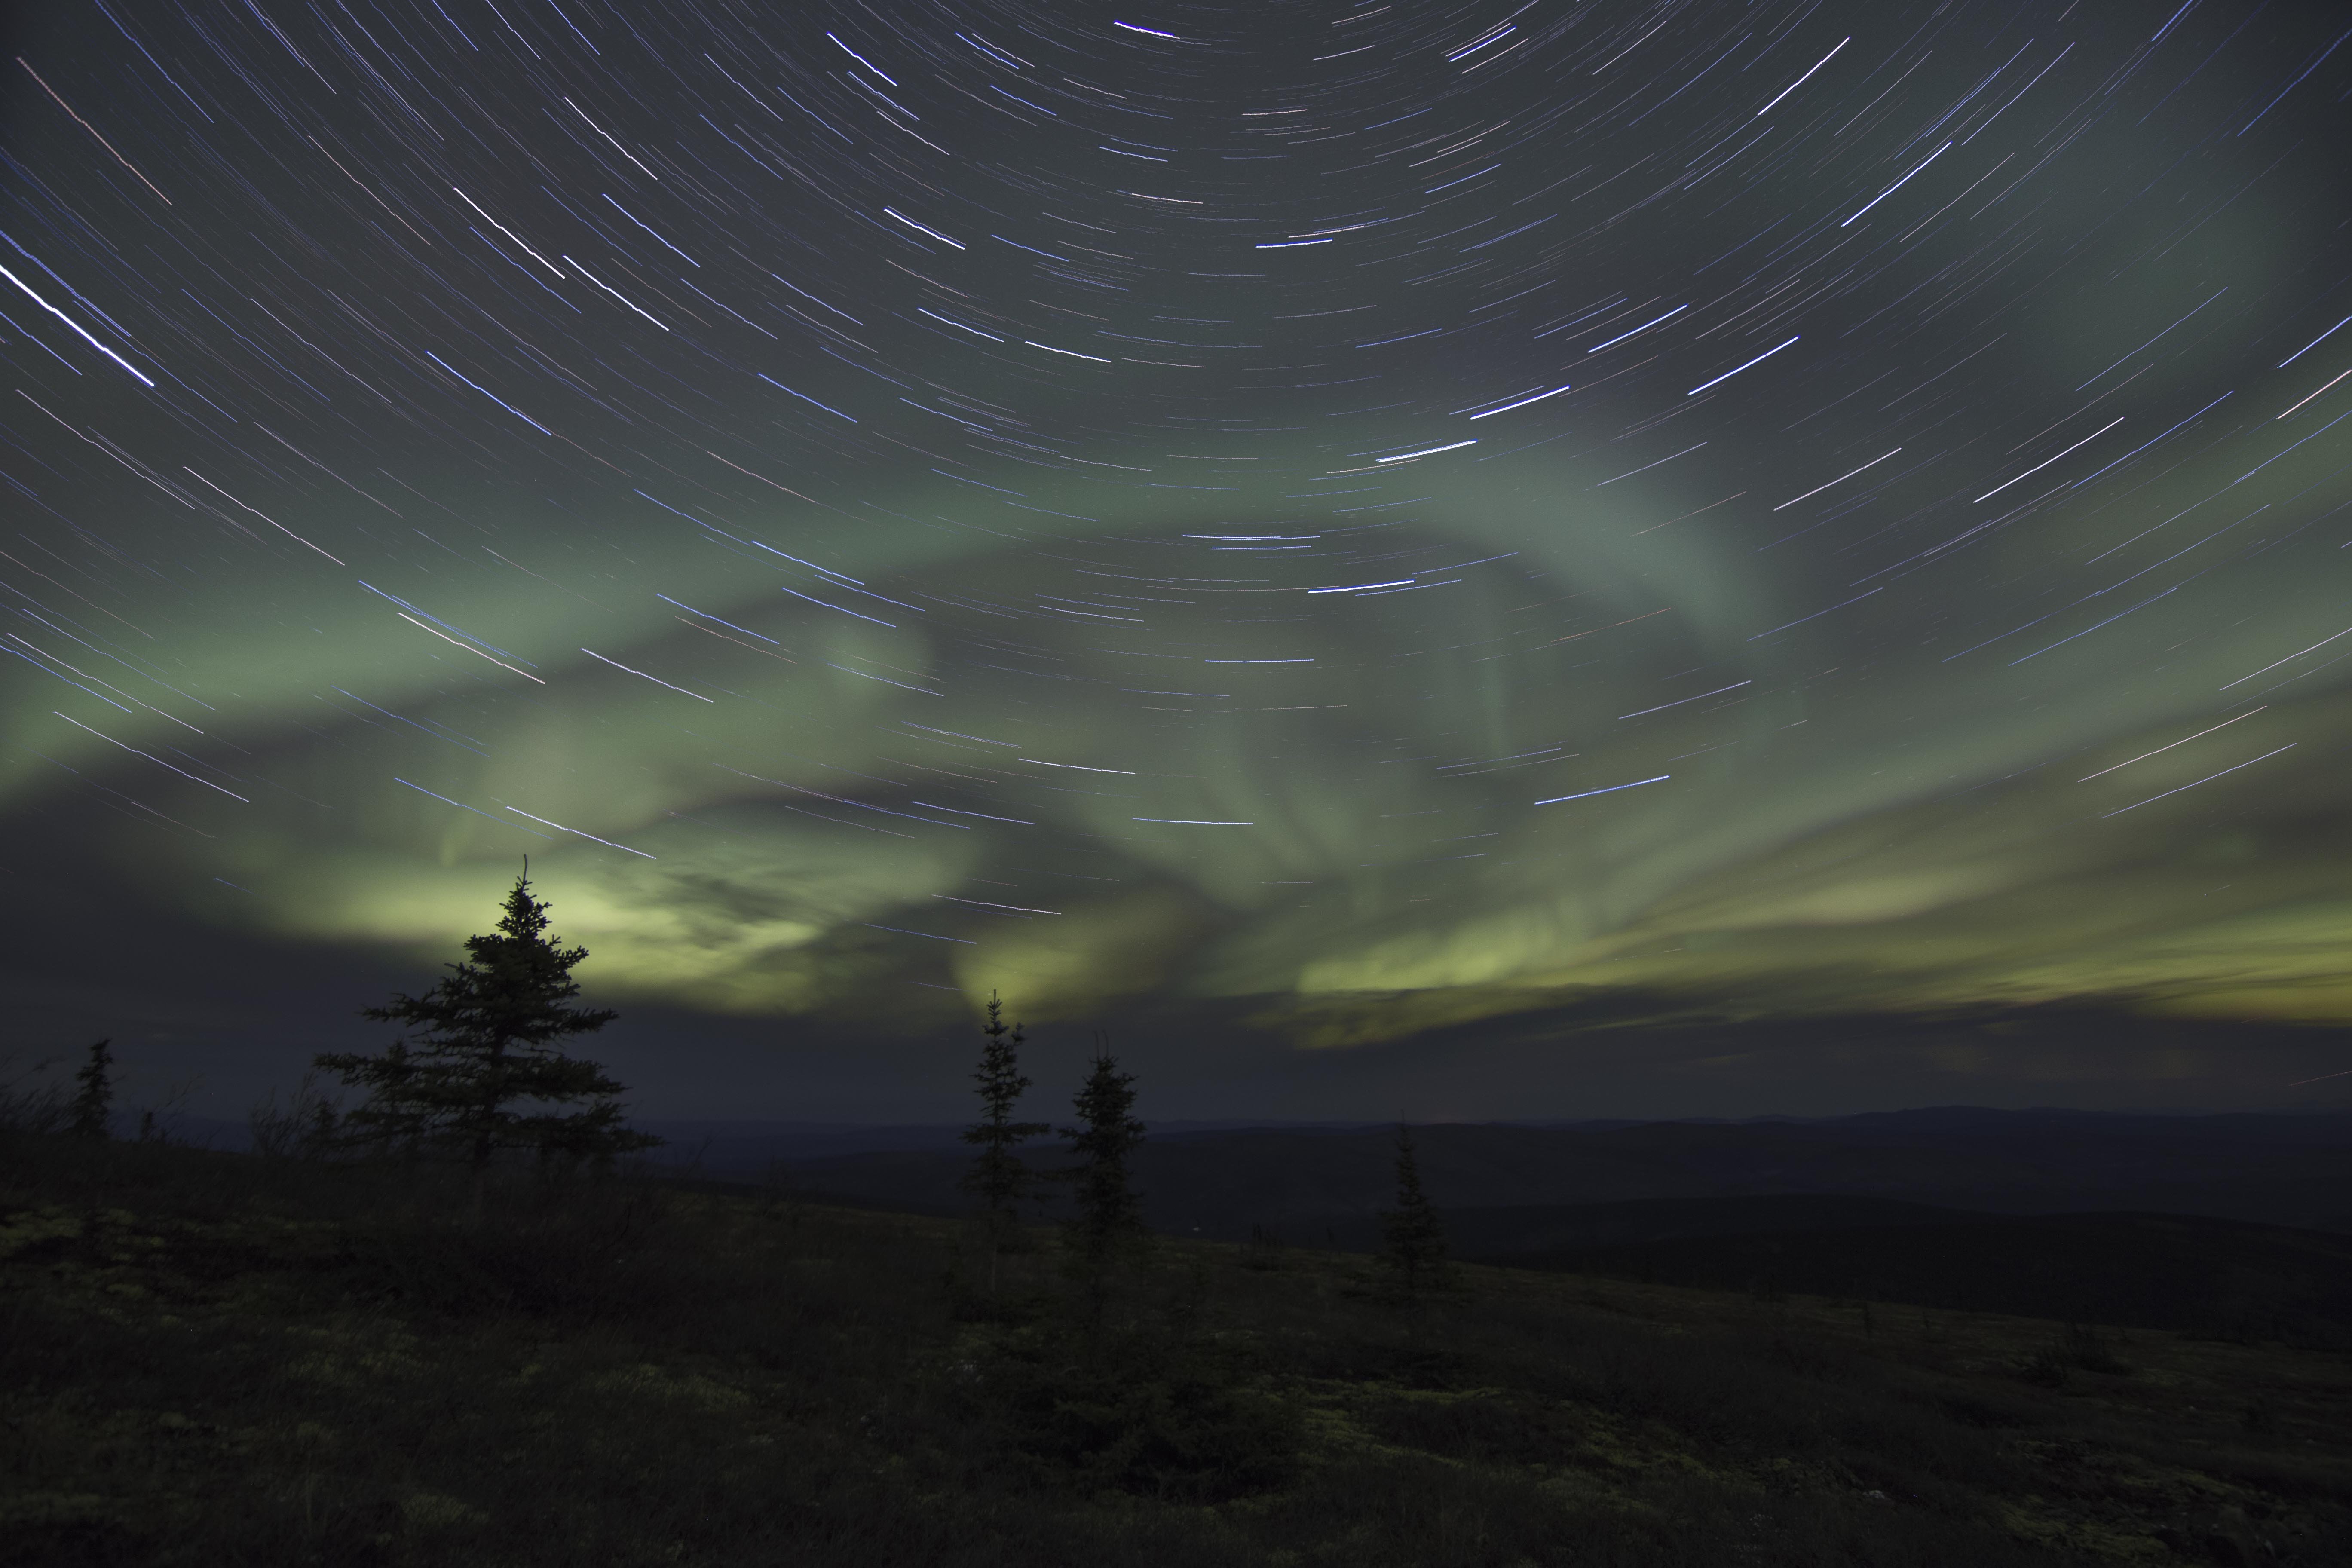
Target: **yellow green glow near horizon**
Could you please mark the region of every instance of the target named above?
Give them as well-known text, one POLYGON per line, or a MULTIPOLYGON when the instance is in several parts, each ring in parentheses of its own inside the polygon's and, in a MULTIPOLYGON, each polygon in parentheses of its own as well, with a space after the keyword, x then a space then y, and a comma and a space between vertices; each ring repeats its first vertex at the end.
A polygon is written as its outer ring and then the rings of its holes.
MULTIPOLYGON (((2106 1001, 2181 1014, 2326 1022, 2352 1016, 2342 957, 2352 918, 2335 860, 2305 825, 2332 790, 2317 754, 2102 818, 2238 760, 2346 732, 2352 709, 2339 693, 2192 708, 2179 688, 2219 684, 2275 646, 2277 612, 2200 643, 2188 680, 2132 686, 2125 670, 1984 704, 1926 647, 1907 661, 1874 644, 1879 694, 1829 687, 1837 649, 1742 647, 1733 633, 1782 610, 1700 550, 1624 544, 1619 512, 1573 531, 1542 515, 1576 493, 1565 480, 1454 503, 1474 523, 1431 532, 1459 552, 1518 553, 1452 590, 1497 628, 1527 589, 1531 554, 1591 604, 1591 636, 1498 658, 1496 637, 1383 658, 1402 628, 1377 601, 1236 635, 1214 599, 1115 651, 1090 626, 1028 636, 1069 691, 946 702, 917 692, 952 656, 904 631, 789 623, 716 574, 673 596, 774 636, 799 663, 717 646, 671 620, 597 649, 625 665, 676 674, 686 657, 725 709, 576 664, 490 725, 396 618, 391 636, 336 639, 337 668, 311 658, 236 733, 287 792, 343 803, 320 831, 218 810, 191 860, 257 894, 254 923, 283 935, 394 949, 436 963, 478 926, 523 853, 598 992, 727 1013, 864 1013, 883 1027, 924 1028, 950 1006, 997 992, 1029 1019, 1076 1018, 1157 995, 1264 998, 1263 1017, 1305 1044, 1343 1044, 1611 989, 1736 1005, 1756 1016, 2000 1003, 2106 1001), (289 732, 323 684, 359 690, 492 754, 351 726, 323 744, 289 732), (1713 669, 1775 689, 1627 721, 1664 675, 1714 657, 1713 669), (1164 688, 1234 694, 1160 701, 1217 711, 1142 712, 1129 691, 1151 656, 1187 673, 1164 688), (398 781, 495 813, 509 805, 642 853, 456 809, 398 781), (1212 666, 1165 653, 1186 644, 1314 665, 1212 666), (1531 803, 1664 770, 1666 783, 1548 806, 1531 803), (998 822, 936 809, 986 779, 998 822), (1611 656, 1566 694, 1552 686, 1587 649, 1611 656), (2222 722, 2230 755, 2179 740, 2222 722), (852 811, 825 796, 888 801, 898 816, 852 811), (1251 823, 1249 827, 1137 824, 1140 816, 1251 823), (895 795, 856 787, 890 772, 895 795)), ((1032 551, 890 567, 866 558, 842 569, 886 596, 1020 592, 1032 551)), ((1151 535, 1085 546, 1096 570, 1129 574, 1171 544, 1151 535)), ((453 623, 513 636, 488 598, 436 605, 453 623)), ((156 847, 132 835, 119 848, 152 863, 156 847)))

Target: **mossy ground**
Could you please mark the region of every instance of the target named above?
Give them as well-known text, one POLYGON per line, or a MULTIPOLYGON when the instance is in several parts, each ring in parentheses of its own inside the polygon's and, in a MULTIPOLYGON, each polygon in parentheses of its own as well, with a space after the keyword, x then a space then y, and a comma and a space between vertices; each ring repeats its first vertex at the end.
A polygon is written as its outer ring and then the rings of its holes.
POLYGON ((502 1184, 478 1221, 459 1187, 402 1171, 21 1136, 0 1141, 0 1563, 135 1564, 1824 1564, 2340 1563, 2352 1560, 2352 1358, 2280 1346, 2074 1331, 2050 1322, 1464 1268, 1452 1299, 1410 1306, 1382 1298, 1362 1258, 1164 1240, 1132 1268, 1098 1329, 1071 1315, 1045 1232, 990 1268, 971 1226, 639 1181, 502 1184))

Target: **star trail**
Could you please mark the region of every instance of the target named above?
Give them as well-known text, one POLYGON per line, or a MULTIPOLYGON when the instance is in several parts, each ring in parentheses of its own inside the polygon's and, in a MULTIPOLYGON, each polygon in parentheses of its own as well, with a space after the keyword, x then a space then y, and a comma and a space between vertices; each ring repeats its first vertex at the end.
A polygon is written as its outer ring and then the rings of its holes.
MULTIPOLYGON (((525 853, 598 994, 711 1016, 827 1017, 902 1036, 961 1029, 992 989, 1034 1025, 1229 1002, 1293 1045, 1357 1043, 1599 996, 1742 1019, 2041 1003, 2273 1022, 2352 1021, 2346 752, 2352 731, 2352 266, 2347 16, 2329 5, 1664 0, 1260 5, 574 0, 70 0, 16 24, 0 145, 3 861, 17 922, 97 896, 126 941, 246 941, 436 963, 482 924, 525 853)), ((54 994, 102 1034, 94 968, 54 994)))

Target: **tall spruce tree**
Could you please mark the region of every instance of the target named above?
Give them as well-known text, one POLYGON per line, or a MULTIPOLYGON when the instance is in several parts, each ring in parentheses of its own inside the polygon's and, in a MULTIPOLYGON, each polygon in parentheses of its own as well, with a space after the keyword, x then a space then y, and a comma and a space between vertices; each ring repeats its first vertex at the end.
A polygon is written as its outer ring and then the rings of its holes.
POLYGON ((1395 1152, 1396 1207, 1380 1212, 1383 1246, 1381 1263, 1388 1268, 1393 1287, 1407 1300, 1416 1299, 1425 1291, 1445 1289, 1451 1282, 1444 1233, 1437 1215, 1423 1190, 1411 1128, 1401 1121, 1396 1129, 1395 1152))
POLYGON ((1066 1226, 1066 1266, 1079 1286, 1089 1323, 1100 1323, 1112 1270, 1120 1258, 1145 1240, 1139 1195, 1133 1189, 1127 1160, 1146 1136, 1146 1125, 1131 1114, 1135 1097, 1133 1075, 1122 1072, 1099 1037, 1089 1074, 1073 1103, 1079 1123, 1058 1130, 1079 1163, 1054 1173, 1073 1185, 1074 1214, 1066 1226))
POLYGON ((1002 1000, 992 993, 982 1033, 985 1042, 974 1079, 982 1110, 982 1119, 961 1133, 962 1140, 977 1148, 972 1168, 961 1181, 962 1188, 977 1196, 985 1207, 990 1247, 989 1288, 992 1294, 996 1286, 998 1256, 1005 1233, 1017 1220, 1016 1205, 1033 1190, 1034 1175, 1015 1151, 1021 1142, 1051 1131, 1047 1123, 1017 1121, 1013 1118, 1020 1097, 1034 1082, 1019 1069, 1018 1052, 1024 1040, 1019 1023, 1007 1026, 1002 1019, 1002 1000))
POLYGON ((496 934, 469 937, 467 962, 447 964, 448 974, 421 996, 396 994, 389 1004, 362 1009, 366 1018, 411 1026, 416 1036, 397 1041, 380 1055, 323 1054, 315 1065, 368 1090, 368 1100, 343 1119, 346 1140, 457 1153, 471 1167, 478 1214, 488 1168, 499 1150, 518 1148, 604 1163, 618 1153, 659 1144, 660 1139, 623 1127, 617 1097, 626 1091, 597 1064, 563 1056, 559 1042, 599 1030, 618 1016, 614 1011, 566 1005, 581 990, 570 972, 588 955, 585 948, 562 948, 547 934, 547 905, 532 895, 526 868, 506 900, 496 934))
POLYGON ((101 1140, 109 1136, 108 1126, 112 1102, 110 1039, 101 1039, 89 1046, 87 1063, 75 1074, 79 1088, 71 1104, 70 1133, 80 1137, 101 1140))

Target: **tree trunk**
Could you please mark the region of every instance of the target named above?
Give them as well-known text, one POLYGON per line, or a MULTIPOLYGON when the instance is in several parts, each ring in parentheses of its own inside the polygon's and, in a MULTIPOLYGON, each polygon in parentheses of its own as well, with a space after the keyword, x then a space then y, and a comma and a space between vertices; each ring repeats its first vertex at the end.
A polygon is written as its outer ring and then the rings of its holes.
POLYGON ((471 1155, 472 1179, 472 1220, 478 1226, 484 1216, 487 1172, 495 1149, 495 1117, 503 1094, 502 1064, 506 1040, 501 1038, 493 1042, 484 1079, 483 1102, 471 1155))

